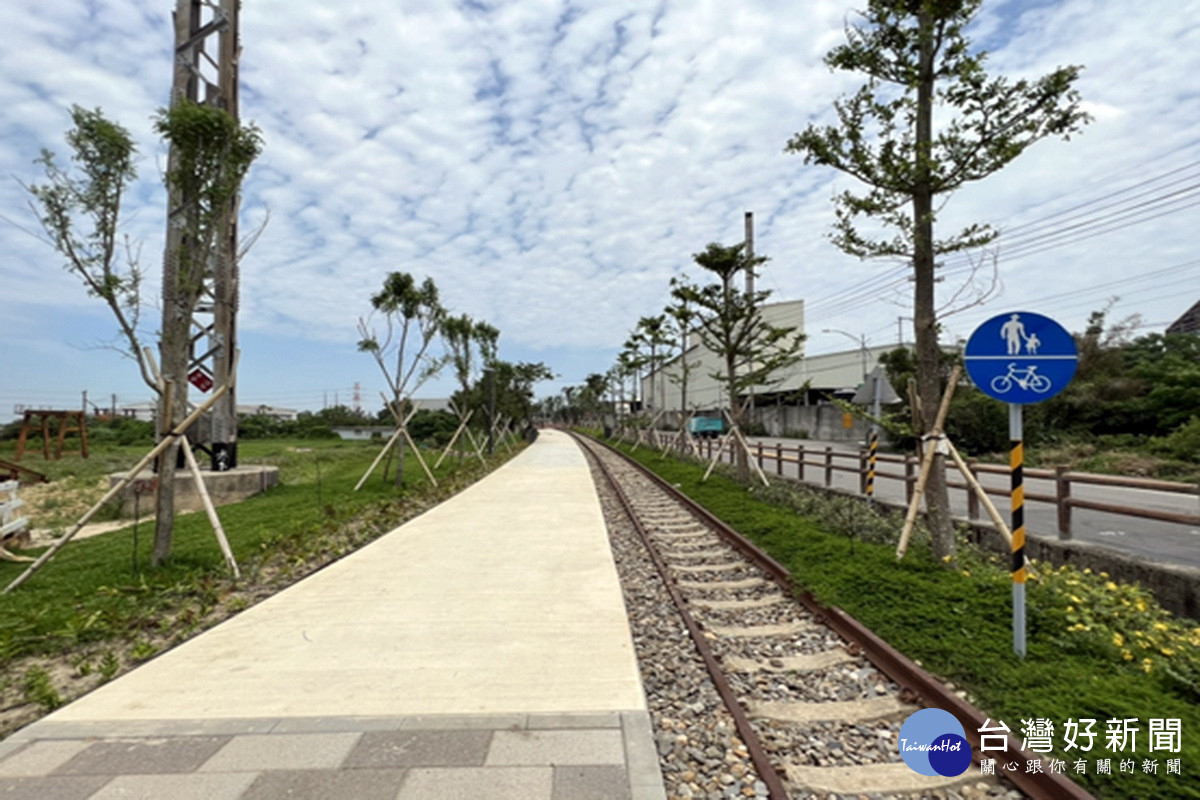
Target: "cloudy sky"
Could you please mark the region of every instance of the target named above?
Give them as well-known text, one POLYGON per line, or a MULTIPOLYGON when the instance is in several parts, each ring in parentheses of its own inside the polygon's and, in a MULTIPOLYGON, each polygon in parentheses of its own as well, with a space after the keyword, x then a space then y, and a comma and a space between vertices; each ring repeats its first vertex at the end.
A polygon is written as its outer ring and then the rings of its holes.
MULTIPOLYGON (((711 241, 740 242, 744 211, 755 212, 757 250, 771 257, 759 284, 780 299, 804 299, 809 354, 849 349, 858 337, 876 345, 910 337, 911 288, 902 265, 845 257, 828 242, 832 195, 854 184, 782 150, 795 131, 830 118, 830 102, 858 87, 857 77, 832 73, 821 62, 862 0, 654 0, 639 5, 605 0, 243 0, 242 117, 261 127, 266 147, 244 187, 244 231, 270 213, 269 225, 243 264, 240 401, 309 409, 351 400, 356 382, 372 410, 382 384, 373 361, 355 351, 356 323, 389 270, 433 277, 450 309, 498 326, 502 358, 545 362, 561 376, 543 395, 607 369, 637 318, 662 310, 673 274, 701 278, 690 257, 711 241)), ((1095 121, 1077 138, 1041 142, 1006 170, 953 196, 941 213, 942 224, 988 221, 1004 232, 995 250, 1000 288, 990 300, 945 319, 951 342, 994 314, 1022 308, 1055 317, 1073 331, 1114 296, 1113 318, 1141 314, 1145 332, 1160 331, 1200 298, 1200 97, 1200 1, 1190 0, 988 0, 971 31, 994 73, 1033 78, 1066 63, 1085 66, 1078 86, 1095 121)), ((38 181, 40 147, 64 153, 71 104, 100 108, 134 132, 142 158, 124 222, 148 270, 146 336, 153 341, 164 222, 163 149, 150 120, 167 99, 171 74, 172 0, 7 0, 0 79, 0 420, 16 406, 77 407, 84 389, 100 404, 148 400, 133 365, 108 348, 116 325, 36 232, 22 184, 38 181)), ((948 256, 938 300, 965 306, 968 261, 948 256)), ((449 381, 428 385, 425 396, 444 392, 449 381)))

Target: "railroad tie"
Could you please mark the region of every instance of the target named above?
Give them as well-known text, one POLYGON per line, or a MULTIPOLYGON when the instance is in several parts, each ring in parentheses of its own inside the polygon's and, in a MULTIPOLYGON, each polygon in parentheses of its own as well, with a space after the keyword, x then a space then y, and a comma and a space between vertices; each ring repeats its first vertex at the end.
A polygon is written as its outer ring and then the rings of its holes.
POLYGON ((799 672, 816 671, 854 660, 854 656, 841 648, 815 653, 781 657, 767 662, 757 659, 738 657, 727 657, 722 660, 727 669, 733 672, 749 673, 762 671, 771 672, 799 672))
POLYGON ((748 610, 775 605, 789 600, 782 595, 776 594, 767 597, 742 600, 718 600, 694 599, 689 601, 694 605, 713 610, 748 610))
POLYGON ((745 569, 745 562, 729 562, 724 564, 708 565, 684 566, 672 566, 673 571, 686 574, 707 574, 745 569))
POLYGON ((917 773, 902 762, 863 765, 827 767, 802 766, 791 764, 785 766, 786 776, 792 785, 804 788, 815 794, 828 794, 852 796, 886 794, 907 794, 951 787, 979 779, 970 769, 957 777, 927 776, 917 773))
POLYGON ((903 703, 893 696, 880 696, 861 700, 822 702, 781 701, 777 702, 755 701, 747 703, 747 712, 751 717, 803 724, 822 722, 856 723, 883 719, 902 714, 911 714, 917 708, 903 703))
POLYGON ((679 550, 668 550, 663 547, 662 552, 665 557, 676 559, 694 559, 713 558, 728 557, 729 553, 725 550, 693 550, 689 551, 679 550))
POLYGON ((706 626, 710 632, 718 636, 730 638, 747 638, 781 636, 785 636, 826 630, 811 623, 799 622, 790 622, 788 623, 759 625, 755 626, 706 626))
POLYGON ((764 578, 753 577, 740 580, 730 581, 693 581, 679 580, 676 584, 679 588, 698 591, 733 591, 756 588, 769 584, 764 578))

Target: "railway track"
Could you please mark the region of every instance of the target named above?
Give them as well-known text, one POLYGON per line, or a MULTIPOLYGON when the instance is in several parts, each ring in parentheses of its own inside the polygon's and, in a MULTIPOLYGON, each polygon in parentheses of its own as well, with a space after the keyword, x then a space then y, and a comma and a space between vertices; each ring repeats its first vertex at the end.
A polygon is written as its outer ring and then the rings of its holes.
POLYGON ((961 719, 974 719, 978 712, 847 617, 795 596, 786 571, 728 528, 625 457, 596 442, 580 438, 593 465, 625 594, 651 712, 655 719, 664 778, 670 798, 768 797, 772 800, 813 797, 1064 798, 1089 796, 1068 780, 1020 780, 1020 788, 981 773, 975 763, 957 778, 919 775, 902 762, 896 745, 902 721, 923 705, 948 709, 961 719))

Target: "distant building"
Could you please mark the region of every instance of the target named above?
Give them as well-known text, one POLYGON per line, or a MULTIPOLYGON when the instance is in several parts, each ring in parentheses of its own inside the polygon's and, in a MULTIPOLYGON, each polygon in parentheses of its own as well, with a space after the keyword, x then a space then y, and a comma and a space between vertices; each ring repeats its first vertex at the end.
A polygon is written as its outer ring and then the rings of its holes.
MULTIPOLYGON (((260 416, 266 416, 278 422, 295 421, 298 417, 298 410, 274 407, 265 405, 237 405, 237 413, 239 417, 260 416)), ((144 421, 154 421, 157 413, 157 402, 146 402, 144 403, 128 404, 117 408, 117 415, 144 421)))
POLYGON ((390 437, 395 431, 394 426, 334 426, 331 430, 343 440, 369 440, 375 438, 390 437))
POLYGON ((1166 329, 1166 334, 1200 333, 1200 301, 1198 301, 1166 329))

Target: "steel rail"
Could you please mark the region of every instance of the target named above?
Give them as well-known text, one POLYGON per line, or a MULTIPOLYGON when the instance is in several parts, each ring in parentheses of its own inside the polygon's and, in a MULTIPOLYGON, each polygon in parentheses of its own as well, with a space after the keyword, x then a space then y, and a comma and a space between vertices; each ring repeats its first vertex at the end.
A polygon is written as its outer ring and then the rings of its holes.
MULTIPOLYGON (((981 756, 979 729, 990 719, 969 703, 952 692, 939 680, 886 642, 860 622, 840 608, 825 606, 810 593, 799 588, 789 570, 708 510, 623 452, 599 442, 631 464, 649 479, 700 517, 714 530, 750 559, 842 637, 859 648, 864 656, 900 686, 914 693, 929 707, 938 707, 950 712, 966 723, 966 737, 971 744, 973 762, 979 763, 981 756)), ((1015 772, 1003 776, 1034 800, 1088 800, 1094 797, 1063 774, 1043 771, 1030 773, 1015 772)), ((1008 742, 1007 753, 1025 762, 1041 760, 1039 755, 1022 749, 1011 735, 1006 735, 1008 742)))
MULTIPOLYGON (((761 780, 767 788, 770 800, 788 800, 789 793, 728 681, 723 668, 708 643, 699 625, 691 614, 665 563, 650 538, 630 499, 605 463, 593 455, 598 466, 612 487, 652 562, 703 661, 715 688, 733 719, 736 728, 761 780)), ((610 452, 622 457, 642 473, 647 474, 636 462, 629 461, 622 453, 608 448, 610 452)), ((676 499, 679 494, 671 492, 669 496, 676 499)), ((684 505, 685 510, 693 510, 689 505, 684 505)), ((569 432, 579 440, 578 434, 569 432)))

